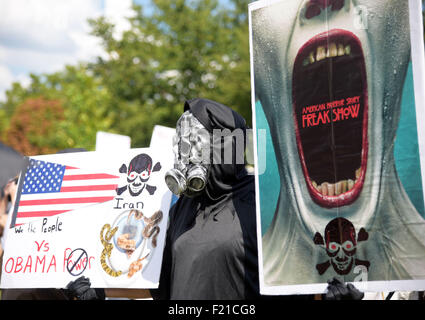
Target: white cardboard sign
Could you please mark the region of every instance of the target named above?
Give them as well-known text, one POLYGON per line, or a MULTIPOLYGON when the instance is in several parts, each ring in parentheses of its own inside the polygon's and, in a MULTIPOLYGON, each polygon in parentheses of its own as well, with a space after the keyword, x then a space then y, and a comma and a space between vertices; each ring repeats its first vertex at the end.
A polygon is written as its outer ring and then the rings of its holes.
POLYGON ((164 181, 164 174, 172 165, 173 158, 168 153, 151 148, 133 149, 118 153, 87 152, 47 155, 31 157, 31 165, 20 177, 14 212, 10 215, 8 223, 11 227, 7 233, 3 260, 1 288, 61 288, 81 276, 89 277, 92 287, 139 288, 154 288, 158 286, 171 194, 164 181))

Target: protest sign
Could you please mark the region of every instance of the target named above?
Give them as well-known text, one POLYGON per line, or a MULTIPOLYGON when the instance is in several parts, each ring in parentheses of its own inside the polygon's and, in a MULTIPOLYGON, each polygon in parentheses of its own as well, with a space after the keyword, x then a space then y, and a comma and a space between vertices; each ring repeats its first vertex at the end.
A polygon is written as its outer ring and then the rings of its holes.
POLYGON ((131 138, 128 136, 111 133, 107 132, 99 131, 96 134, 96 144, 95 151, 118 150, 123 151, 131 148, 131 138))
POLYGON ((150 146, 154 146, 160 144, 165 147, 172 149, 173 143, 172 145, 174 135, 176 134, 176 129, 159 125, 155 125, 152 134, 150 144, 150 146))
POLYGON ((37 156, 30 158, 30 165, 20 176, 14 211, 10 216, 8 222, 11 228, 7 233, 5 252, 3 259, 1 288, 33 288, 64 287, 71 281, 81 276, 89 277, 92 287, 141 288, 154 288, 158 286, 171 194, 164 181, 164 174, 173 164, 172 153, 152 148, 130 149, 123 152, 83 152, 37 156))
POLYGON ((424 159, 424 127, 421 120, 424 115, 424 63, 421 1, 393 0, 356 1, 346 0, 295 0, 291 1, 258 1, 249 5, 253 120, 256 135, 255 146, 256 168, 265 168, 256 178, 260 287, 263 294, 325 293, 328 280, 335 276, 346 282, 352 282, 362 291, 425 290, 425 266, 424 159))

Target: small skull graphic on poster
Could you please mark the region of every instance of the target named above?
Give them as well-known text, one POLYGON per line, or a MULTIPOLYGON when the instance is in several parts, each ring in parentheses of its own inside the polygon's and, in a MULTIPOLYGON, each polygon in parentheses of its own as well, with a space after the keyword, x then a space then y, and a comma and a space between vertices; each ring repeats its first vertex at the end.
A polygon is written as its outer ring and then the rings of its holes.
POLYGON ((132 197, 138 196, 146 189, 149 194, 152 195, 154 194, 157 188, 148 184, 147 183, 152 173, 152 172, 156 172, 161 170, 161 165, 159 161, 153 166, 152 158, 148 155, 143 153, 138 155, 131 160, 128 167, 124 164, 120 167, 119 172, 127 175, 127 185, 120 187, 116 188, 117 195, 121 195, 123 193, 128 190, 132 197))
POLYGON ((363 265, 368 269, 370 265, 369 261, 361 260, 356 258, 356 251, 358 242, 366 241, 368 238, 368 234, 364 228, 361 228, 356 237, 356 231, 352 223, 348 220, 344 218, 339 217, 330 221, 325 228, 324 237, 317 231, 313 240, 316 245, 319 245, 326 250, 329 260, 323 263, 316 264, 316 268, 320 275, 324 274, 331 265, 335 272, 340 275, 345 275, 349 273, 354 265, 363 265))

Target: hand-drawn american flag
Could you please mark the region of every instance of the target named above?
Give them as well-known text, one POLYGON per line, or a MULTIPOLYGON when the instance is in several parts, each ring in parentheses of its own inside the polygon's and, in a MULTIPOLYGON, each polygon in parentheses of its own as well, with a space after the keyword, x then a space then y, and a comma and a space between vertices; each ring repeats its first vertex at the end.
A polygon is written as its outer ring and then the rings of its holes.
POLYGON ((119 180, 118 176, 102 173, 93 173, 86 170, 64 165, 31 159, 26 172, 19 199, 17 199, 17 210, 16 214, 15 225, 19 225, 33 220, 56 215, 87 206, 112 200, 116 194, 117 184, 119 180))

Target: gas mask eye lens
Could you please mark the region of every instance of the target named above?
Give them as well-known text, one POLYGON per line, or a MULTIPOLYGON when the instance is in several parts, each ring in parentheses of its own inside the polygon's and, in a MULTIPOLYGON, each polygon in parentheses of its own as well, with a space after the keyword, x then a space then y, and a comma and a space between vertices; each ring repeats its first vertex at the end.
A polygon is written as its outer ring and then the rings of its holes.
POLYGON ((205 188, 207 176, 207 172, 206 168, 200 165, 194 165, 189 169, 187 174, 188 188, 189 188, 193 191, 200 191, 205 188))
POLYGON ((177 195, 179 195, 183 193, 186 189, 187 188, 186 181, 185 177, 181 174, 179 170, 174 169, 170 169, 166 174, 165 177, 165 181, 167 185, 171 192, 177 195))
POLYGON ((188 182, 188 187, 194 191, 201 191, 205 186, 205 182, 202 178, 196 177, 192 177, 188 182))

